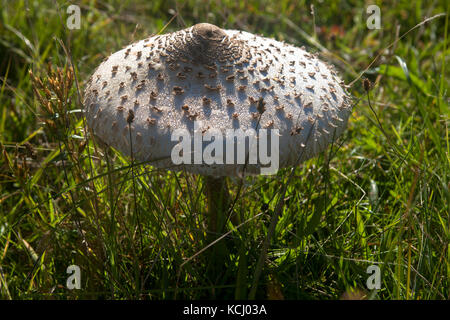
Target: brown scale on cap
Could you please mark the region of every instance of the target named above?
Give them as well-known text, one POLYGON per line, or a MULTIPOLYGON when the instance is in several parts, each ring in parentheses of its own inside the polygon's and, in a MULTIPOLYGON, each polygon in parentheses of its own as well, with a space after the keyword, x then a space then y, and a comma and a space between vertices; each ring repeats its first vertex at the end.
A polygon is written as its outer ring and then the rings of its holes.
POLYGON ((174 86, 173 89, 173 93, 176 95, 180 95, 184 93, 184 90, 180 87, 178 86, 174 86))
POLYGON ((258 100, 251 96, 248 97, 248 98, 251 104, 255 104, 259 101, 258 100))
POLYGON ((335 115, 332 115, 331 118, 336 121, 343 122, 343 119, 342 119, 335 115))
POLYGON ((214 65, 204 65, 204 69, 205 68, 211 71, 215 72, 217 71, 217 67, 214 65))
POLYGON ((149 117, 146 119, 146 123, 149 125, 154 125, 156 123, 156 119, 150 118, 149 117))
POLYGON ((256 112, 255 112, 251 113, 252 120, 253 119, 258 119, 260 117, 260 113, 256 112))
POLYGON ((207 98, 208 97, 204 97, 203 96, 202 101, 204 105, 208 105, 209 106, 211 102, 211 99, 207 98))
POLYGON ((134 120, 135 116, 134 111, 131 109, 129 109, 128 112, 127 120, 126 121, 131 124, 134 120))
POLYGON ((313 101, 309 102, 305 104, 304 105, 305 110, 306 109, 313 108, 313 102, 311 102, 313 101))
POLYGON ((272 91, 274 89, 274 85, 272 85, 268 87, 263 87, 258 90, 261 92, 272 91))
POLYGON ((145 80, 143 80, 136 86, 136 90, 138 91, 141 90, 145 87, 145 80))
POLYGON ((266 128, 268 128, 273 127, 274 123, 274 121, 273 120, 269 120, 264 126, 266 128))
POLYGON ((261 96, 258 100, 257 109, 260 114, 264 113, 266 110, 266 106, 265 108, 266 103, 265 103, 263 98, 261 96))
POLYGON ((156 92, 152 91, 151 90, 150 96, 150 100, 156 100, 158 95, 156 92))
POLYGON ((204 135, 206 131, 208 131, 210 128, 210 126, 205 127, 207 128, 202 129, 202 135, 204 135))
POLYGON ((198 114, 199 113, 195 112, 191 114, 189 114, 188 118, 192 121, 196 120, 197 116, 198 118, 198 114))
POLYGON ((186 58, 182 56, 178 58, 180 59, 179 60, 183 62, 184 63, 189 63, 189 59, 186 58))
POLYGON ((298 92, 294 90, 294 94, 293 94, 295 99, 300 99, 303 95, 303 93, 302 92, 298 92))
POLYGON ((291 136, 299 134, 303 129, 303 127, 299 126, 297 126, 292 129, 290 134, 291 136))
POLYGON ((220 85, 215 86, 211 86, 207 84, 204 84, 204 87, 209 90, 212 91, 220 91, 221 88, 222 90, 222 86, 220 85))

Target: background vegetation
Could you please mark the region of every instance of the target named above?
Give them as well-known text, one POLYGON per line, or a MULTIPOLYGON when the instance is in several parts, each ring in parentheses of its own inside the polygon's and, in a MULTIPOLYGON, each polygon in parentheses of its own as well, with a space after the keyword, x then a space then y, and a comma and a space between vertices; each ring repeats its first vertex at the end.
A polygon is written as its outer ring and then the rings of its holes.
POLYGON ((366 7, 374 2, 352 1, 322 1, 315 3, 312 14, 309 1, 274 1, 182 1, 160 0, 62 1, 2 0, 0 12, 0 296, 4 299, 124 299, 195 299, 199 298, 320 299, 358 298, 391 299, 448 299, 450 285, 449 162, 449 120, 448 15, 438 17, 419 26, 399 40, 400 36, 428 17, 449 12, 449 1, 402 1, 395 4, 373 1, 381 7, 381 30, 368 30, 366 7), (360 80, 355 81, 349 89, 357 101, 345 135, 324 153, 294 169, 281 170, 274 176, 229 180, 231 196, 237 200, 233 209, 243 224, 238 228, 228 225, 228 234, 215 245, 208 247, 204 213, 206 209, 202 178, 192 174, 168 172, 132 162, 115 151, 102 149, 85 133, 80 98, 85 82, 102 59, 133 41, 155 34, 178 30, 199 22, 208 22, 230 29, 240 29, 307 47, 338 67, 346 83, 351 83, 380 54, 364 75, 371 80, 370 103, 360 80), (66 268, 72 264, 80 265, 82 290, 66 289, 66 268), (381 268, 381 289, 376 292, 366 289, 367 267, 375 264, 381 268), (67 8, 71 3, 81 6, 81 29, 66 29, 67 8), (265 257, 263 247, 272 217, 279 212, 279 219, 265 257), (208 257, 217 244, 225 248, 224 262, 219 268, 208 257), (262 276, 254 276, 259 267, 262 276), (279 200, 281 211, 275 211, 279 200))

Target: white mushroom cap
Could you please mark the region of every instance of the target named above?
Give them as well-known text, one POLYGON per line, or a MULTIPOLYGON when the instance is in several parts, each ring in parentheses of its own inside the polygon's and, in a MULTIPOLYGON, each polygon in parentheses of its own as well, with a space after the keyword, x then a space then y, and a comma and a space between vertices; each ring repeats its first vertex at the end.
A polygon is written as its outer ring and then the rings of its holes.
MULTIPOLYGON (((241 31, 221 29, 213 25, 202 23, 187 29, 163 35, 154 36, 135 43, 113 54, 100 65, 89 80, 85 93, 85 111, 88 124, 94 134, 105 143, 141 161, 150 161, 153 166, 176 170, 185 169, 190 172, 217 176, 240 175, 244 166, 228 164, 195 164, 173 165, 171 158, 172 148, 179 142, 171 140, 172 132, 177 129, 186 129, 194 136, 194 121, 201 121, 203 132, 211 128, 219 130, 224 134, 226 129, 253 129, 266 128, 279 130, 279 168, 292 166, 313 156, 324 149, 343 132, 351 112, 350 99, 335 71, 328 65, 303 49, 282 42, 241 31), (262 101, 266 110, 261 113, 257 110, 262 101)), ((245 174, 259 174, 261 165, 255 164, 245 166, 245 174)), ((203 142, 204 148, 210 142, 203 142)))

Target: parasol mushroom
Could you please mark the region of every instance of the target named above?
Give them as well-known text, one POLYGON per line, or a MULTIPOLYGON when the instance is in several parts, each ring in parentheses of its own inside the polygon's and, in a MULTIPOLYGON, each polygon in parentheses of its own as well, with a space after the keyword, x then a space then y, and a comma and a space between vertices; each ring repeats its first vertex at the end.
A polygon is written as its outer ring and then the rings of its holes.
POLYGON ((242 176, 247 174, 274 173, 279 168, 296 165, 318 153, 343 132, 351 112, 350 99, 343 86, 342 82, 333 68, 304 49, 271 39, 236 30, 224 30, 208 23, 200 23, 189 28, 168 34, 154 36, 132 44, 113 54, 101 63, 87 83, 84 105, 88 125, 97 138, 107 144, 136 159, 149 162, 156 167, 172 170, 184 170, 205 176, 206 193, 210 220, 208 228, 213 232, 221 228, 216 216, 226 209, 228 194, 225 176, 242 176), (238 151, 231 156, 224 139, 222 149, 217 142, 215 153, 209 149, 209 153, 216 161, 205 161, 202 157, 210 145, 231 129, 243 131, 265 129, 275 132, 266 146, 271 152, 272 171, 267 170, 267 161, 251 161, 253 156, 248 133, 249 145, 244 164, 238 151), (191 139, 183 145, 179 138, 184 134, 190 134, 191 139), (195 136, 203 138, 199 144, 195 142, 195 136), (191 147, 188 151, 181 146, 191 147))

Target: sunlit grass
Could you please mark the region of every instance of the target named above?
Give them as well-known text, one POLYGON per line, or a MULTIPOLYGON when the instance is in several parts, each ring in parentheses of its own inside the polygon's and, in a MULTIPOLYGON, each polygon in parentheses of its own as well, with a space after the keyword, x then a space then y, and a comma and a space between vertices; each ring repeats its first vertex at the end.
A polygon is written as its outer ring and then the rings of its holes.
POLYGON ((358 1, 316 5, 314 20, 308 3, 284 1, 225 1, 208 3, 192 0, 177 4, 170 1, 81 1, 82 17, 80 30, 65 29, 66 1, 2 1, 0 25, 0 245, 0 298, 35 299, 113 298, 148 299, 249 298, 253 288, 256 299, 337 299, 354 294, 377 299, 448 299, 450 284, 449 135, 448 16, 439 17, 416 29, 387 49, 401 35, 428 17, 449 11, 447 2, 430 3, 412 2, 386 7, 382 6, 382 30, 367 30, 365 8, 358 1), (168 32, 205 21, 227 28, 242 29, 310 48, 338 67, 346 83, 350 83, 381 53, 380 57, 363 76, 371 80, 372 88, 368 94, 359 79, 349 90, 357 102, 345 134, 322 154, 294 169, 280 170, 276 176, 245 178, 241 190, 238 178, 228 180, 240 227, 229 223, 223 240, 227 254, 222 270, 213 274, 205 217, 206 208, 202 177, 182 172, 169 172, 131 161, 112 149, 106 149, 91 139, 85 128, 77 82, 82 90, 87 79, 103 58, 133 41, 161 31, 168 32), (381 290, 372 293, 366 288, 367 267, 374 264, 381 268, 381 290), (67 267, 72 263, 81 267, 82 290, 66 289, 67 267), (266 257, 259 263, 272 216, 280 215, 266 257), (255 278, 257 266, 263 267, 261 277, 255 278), (277 211, 277 201, 282 201, 281 211, 277 211))

